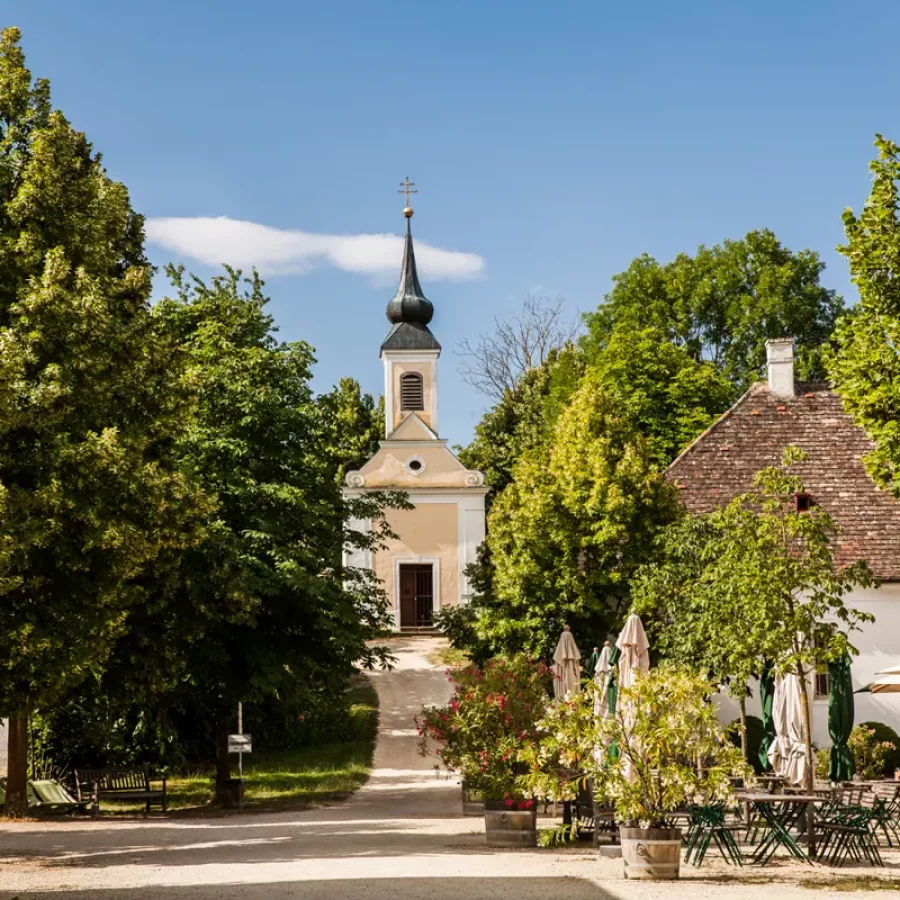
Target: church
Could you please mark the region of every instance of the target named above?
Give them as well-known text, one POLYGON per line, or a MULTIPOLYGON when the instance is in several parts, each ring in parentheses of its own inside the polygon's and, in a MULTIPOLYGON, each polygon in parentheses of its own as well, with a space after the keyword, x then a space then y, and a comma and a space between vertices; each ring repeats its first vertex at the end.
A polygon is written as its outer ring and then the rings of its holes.
MULTIPOLYGON (((435 613, 443 608, 468 602, 472 593, 464 570, 472 563, 485 536, 485 497, 488 492, 482 472, 465 469, 439 433, 438 361, 442 348, 428 327, 434 315, 434 305, 425 297, 417 274, 411 226, 413 211, 408 205, 402 212, 406 219, 406 233, 399 287, 386 308, 391 327, 379 351, 384 370, 385 441, 361 469, 347 473, 345 492, 349 497, 368 491, 403 490, 414 508, 406 510, 387 510, 386 518, 396 537, 386 549, 373 553, 358 551, 347 554, 345 564, 373 570, 388 595, 397 631, 413 631, 433 628, 435 613)), ((368 522, 356 522, 353 526, 366 531, 368 522)))

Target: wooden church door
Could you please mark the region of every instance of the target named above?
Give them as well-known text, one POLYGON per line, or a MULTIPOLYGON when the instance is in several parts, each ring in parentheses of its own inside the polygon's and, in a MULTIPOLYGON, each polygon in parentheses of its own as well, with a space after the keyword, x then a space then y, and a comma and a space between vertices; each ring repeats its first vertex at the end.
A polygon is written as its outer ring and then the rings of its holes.
POLYGON ((400 564, 400 627, 427 627, 433 624, 433 581, 432 564, 420 564, 408 565, 400 564))

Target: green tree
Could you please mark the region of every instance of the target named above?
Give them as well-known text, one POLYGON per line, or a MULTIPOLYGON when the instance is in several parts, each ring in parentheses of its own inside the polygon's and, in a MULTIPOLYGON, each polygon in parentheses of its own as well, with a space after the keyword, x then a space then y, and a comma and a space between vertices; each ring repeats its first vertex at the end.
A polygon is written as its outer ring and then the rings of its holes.
MULTIPOLYGON (((864 560, 838 569, 831 553, 838 529, 829 515, 816 505, 807 513, 797 513, 795 497, 804 492, 802 480, 791 472, 791 466, 806 457, 798 448, 787 448, 781 465, 765 468, 755 477, 754 490, 699 521, 682 522, 668 535, 667 562, 661 570, 644 574, 637 596, 641 613, 654 617, 658 625, 655 635, 665 653, 703 666, 703 644, 709 646, 709 667, 720 681, 727 677, 744 680, 765 660, 771 661, 776 672, 796 674, 804 685, 819 665, 855 652, 848 635, 873 617, 847 606, 844 598, 856 587, 873 583, 864 560)), ((809 704, 803 691, 803 731, 807 752, 810 790, 814 771, 809 704)))
POLYGON ((476 427, 473 442, 460 452, 460 458, 466 467, 484 472, 486 483, 492 488, 489 503, 512 481, 514 467, 523 454, 540 446, 551 439, 555 422, 578 383, 583 371, 583 360, 572 345, 552 353, 542 365, 527 370, 517 380, 514 388, 507 389, 497 404, 487 412, 476 427))
POLYGON ((25 807, 26 714, 34 706, 51 703, 101 667, 124 628, 129 609, 141 603, 146 589, 141 576, 160 553, 194 543, 203 501, 175 464, 171 445, 184 426, 186 397, 182 389, 180 356, 150 314, 151 271, 143 252, 143 219, 131 209, 126 187, 109 179, 90 143, 50 103, 48 82, 32 80, 19 45, 20 32, 12 27, 0 35, 0 517, 0 711, 10 715, 8 812, 18 813, 25 807))
POLYGON ((734 387, 712 363, 696 361, 685 347, 674 344, 656 329, 619 326, 611 331, 603 349, 590 364, 585 377, 593 381, 616 403, 619 413, 637 432, 645 437, 650 458, 659 468, 665 468, 680 451, 727 409, 734 387))
POLYGON ((765 363, 765 339, 792 335, 798 343, 801 369, 806 377, 822 377, 821 348, 827 341, 843 308, 841 297, 818 282, 824 266, 816 252, 806 250, 795 253, 783 246, 771 231, 752 231, 740 240, 726 240, 712 247, 700 246, 694 256, 680 254, 672 262, 661 264, 646 254, 634 260, 629 268, 615 277, 613 287, 598 310, 586 316, 588 331, 584 344, 589 351, 604 347, 616 326, 626 325, 632 328, 653 327, 662 331, 673 343, 686 348, 695 359, 711 361, 734 386, 735 396, 760 377, 765 363))
POLYGON ((496 500, 489 517, 487 544, 495 566, 492 594, 476 596, 477 632, 497 652, 527 651, 537 655, 549 655, 564 623, 584 642, 597 641, 629 606, 630 578, 650 550, 657 531, 675 516, 675 492, 652 467, 645 441, 620 414, 617 401, 603 392, 592 380, 586 378, 556 422, 552 441, 524 454, 514 467, 514 479, 496 500))
POLYGON ((847 243, 839 249, 848 259, 852 279, 860 294, 859 306, 839 323, 836 332, 836 351, 829 359, 829 373, 848 411, 875 441, 876 447, 866 458, 867 470, 878 484, 900 498, 900 337, 900 228, 897 181, 900 176, 900 146, 878 135, 876 143, 880 155, 869 165, 874 177, 871 193, 858 216, 848 209, 843 215, 847 243))
POLYGON ((371 573, 342 566, 342 550, 349 545, 376 548, 389 533, 380 511, 386 506, 403 506, 402 497, 377 495, 345 502, 335 473, 334 423, 328 424, 310 388, 312 349, 306 344, 277 342, 259 277, 242 280, 240 272, 229 269, 208 284, 170 268, 177 296, 159 302, 154 313, 176 336, 192 363, 188 374, 197 394, 197 416, 177 449, 206 491, 215 496, 219 506, 209 518, 205 542, 184 554, 174 585, 164 585, 163 607, 171 614, 179 678, 166 699, 168 703, 193 702, 216 724, 219 784, 230 775, 227 736, 237 702, 277 697, 287 701, 335 696, 357 666, 371 667, 387 659, 387 650, 369 643, 389 626, 386 602, 371 573), (370 535, 348 530, 353 517, 374 520, 370 535))
POLYGON ((736 603, 716 579, 718 559, 727 524, 723 517, 684 515, 669 526, 661 536, 655 561, 642 566, 633 584, 634 608, 644 619, 656 656, 701 672, 733 697, 739 704, 741 750, 749 762, 746 704, 747 684, 762 671, 765 663, 759 648, 749 642, 747 634, 756 626, 756 605, 736 603))
POLYGON ((343 378, 333 390, 319 398, 327 434, 326 445, 338 483, 342 483, 348 471, 361 468, 377 449, 379 440, 384 438, 384 401, 382 396, 377 401, 370 395, 363 392, 358 382, 352 378, 343 378))

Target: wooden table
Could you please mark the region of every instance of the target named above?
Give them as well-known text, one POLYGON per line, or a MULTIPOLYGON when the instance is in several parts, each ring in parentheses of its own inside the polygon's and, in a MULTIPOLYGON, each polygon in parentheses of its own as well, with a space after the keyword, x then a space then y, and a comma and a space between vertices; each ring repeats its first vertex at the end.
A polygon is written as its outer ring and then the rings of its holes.
MULTIPOLYGON (((741 793, 737 795, 741 802, 751 803, 769 827, 753 854, 755 864, 765 865, 772 857, 779 846, 783 846, 796 858, 806 862, 811 862, 810 855, 804 852, 790 833, 790 830, 812 803, 826 802, 829 798, 810 794, 741 793)), ((814 853, 815 843, 814 830, 808 836, 808 846, 811 854, 814 853)))

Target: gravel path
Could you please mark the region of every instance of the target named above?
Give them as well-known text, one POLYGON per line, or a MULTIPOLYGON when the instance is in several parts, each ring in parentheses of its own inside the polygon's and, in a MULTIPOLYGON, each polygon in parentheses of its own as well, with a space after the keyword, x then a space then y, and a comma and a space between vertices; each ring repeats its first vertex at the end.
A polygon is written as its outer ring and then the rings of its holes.
MULTIPOLYGON (((500 900, 504 895, 519 900, 627 900, 732 898, 742 900, 764 896, 810 900, 831 895, 829 891, 801 888, 798 878, 826 876, 826 871, 783 864, 760 872, 751 870, 740 873, 753 878, 777 876, 779 884, 734 883, 737 872, 715 863, 697 873, 688 867, 681 882, 656 884, 623 881, 621 860, 600 858, 587 847, 555 851, 490 851, 483 846, 483 827, 478 819, 461 818, 458 784, 436 777, 429 761, 417 756, 412 717, 424 702, 445 702, 450 690, 443 668, 431 665, 425 655, 438 646, 435 640, 396 641, 397 669, 372 676, 380 698, 380 730, 372 776, 365 787, 343 804, 301 813, 232 816, 194 820, 72 821, 13 823, 0 826, 0 900, 65 896, 73 900, 338 900, 345 898, 404 900, 500 900)), ((900 876, 900 853, 888 854, 891 867, 880 874, 900 876)), ((860 892, 857 898, 885 898, 891 894, 860 892)))

